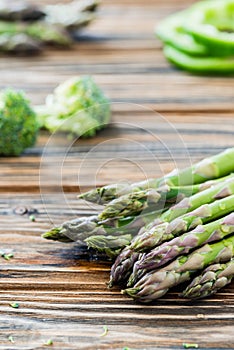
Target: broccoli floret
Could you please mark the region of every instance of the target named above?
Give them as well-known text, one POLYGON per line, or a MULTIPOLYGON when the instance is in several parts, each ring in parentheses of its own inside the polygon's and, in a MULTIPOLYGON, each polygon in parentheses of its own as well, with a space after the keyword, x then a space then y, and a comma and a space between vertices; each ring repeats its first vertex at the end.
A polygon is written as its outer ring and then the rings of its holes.
POLYGON ((48 96, 44 106, 38 106, 36 109, 41 126, 46 127, 50 132, 63 131, 68 132, 75 136, 90 137, 95 135, 96 131, 106 126, 110 119, 111 114, 109 101, 105 96, 100 88, 96 84, 91 77, 87 76, 88 77, 74 77, 64 82, 55 89, 53 94, 48 96))
POLYGON ((32 146, 36 140, 38 128, 38 124, 35 112, 33 111, 23 93, 12 90, 5 90, 0 93, 0 155, 14 156, 18 156, 23 152, 25 148, 32 146))

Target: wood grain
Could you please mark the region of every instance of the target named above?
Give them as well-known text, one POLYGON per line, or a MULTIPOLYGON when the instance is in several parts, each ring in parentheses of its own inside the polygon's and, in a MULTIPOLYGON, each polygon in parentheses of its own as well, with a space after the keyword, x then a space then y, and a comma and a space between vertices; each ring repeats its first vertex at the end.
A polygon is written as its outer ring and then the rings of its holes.
MULTIPOLYGON (((153 28, 165 16, 194 2, 182 0, 121 0, 117 1, 103 0, 99 12, 98 19, 80 35, 77 45, 70 51, 50 50, 40 57, 0 57, 1 88, 8 86, 24 89, 33 103, 43 103, 45 97, 58 83, 76 74, 92 74, 97 82, 111 99, 113 115, 111 124, 94 138, 76 140, 73 144, 62 134, 49 135, 46 131, 41 132, 36 146, 28 150, 19 158, 0 158, 0 249, 12 249, 15 255, 9 262, 0 257, 0 350, 43 349, 50 347, 43 344, 52 338, 54 344, 51 348, 61 350, 80 349, 84 350, 115 349, 148 350, 183 349, 183 343, 197 343, 200 349, 234 349, 233 323, 234 315, 234 284, 230 284, 214 296, 201 301, 189 302, 179 298, 180 288, 174 289, 164 297, 150 306, 137 304, 120 293, 119 288, 107 289, 107 284, 111 262, 79 245, 51 242, 42 239, 41 234, 53 226, 73 217, 93 215, 101 208, 77 200, 77 194, 95 186, 122 181, 132 182, 147 178, 160 176, 176 167, 186 166, 206 156, 234 146, 234 83, 233 78, 195 76, 178 70, 168 64, 162 54, 160 42, 154 37, 153 28), (11 308, 9 303, 19 302, 19 309, 11 308), (104 326, 109 327, 106 336, 102 336, 104 326), (36 217, 35 223, 29 220, 30 213, 36 217)), ((40 0, 41 3, 58 3, 54 0, 40 0)))

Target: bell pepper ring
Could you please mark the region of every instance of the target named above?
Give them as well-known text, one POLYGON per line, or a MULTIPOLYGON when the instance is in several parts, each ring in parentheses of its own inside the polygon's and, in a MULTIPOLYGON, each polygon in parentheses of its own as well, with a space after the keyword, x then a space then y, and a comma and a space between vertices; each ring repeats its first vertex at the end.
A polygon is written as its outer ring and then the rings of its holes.
POLYGON ((186 19, 185 17, 181 27, 199 43, 205 45, 213 56, 227 56, 234 55, 234 0, 207 0, 202 2, 197 3, 190 8, 190 13, 186 19))
POLYGON ((169 45, 165 45, 164 50, 164 54, 166 58, 177 66, 183 69, 196 73, 201 73, 212 74, 214 73, 227 74, 229 75, 234 74, 234 57, 197 57, 189 55, 169 45))
POLYGON ((155 29, 155 33, 163 42, 172 46, 188 54, 196 56, 203 56, 208 54, 208 50, 205 45, 197 42, 190 34, 186 33, 182 26, 185 18, 189 15, 189 11, 185 10, 185 11, 180 12, 170 16, 161 22, 155 29))

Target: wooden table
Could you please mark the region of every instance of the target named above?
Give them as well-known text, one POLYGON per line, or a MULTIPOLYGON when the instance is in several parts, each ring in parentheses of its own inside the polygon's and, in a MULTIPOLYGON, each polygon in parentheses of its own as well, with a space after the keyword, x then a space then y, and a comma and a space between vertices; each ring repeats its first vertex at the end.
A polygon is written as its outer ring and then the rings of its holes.
POLYGON ((81 40, 72 51, 52 50, 37 58, 0 58, 1 88, 8 86, 24 89, 34 103, 43 103, 44 98, 57 84, 74 75, 91 74, 113 102, 113 123, 94 138, 79 140, 70 148, 69 142, 58 134, 49 139, 48 133, 41 133, 37 145, 18 158, 1 158, 0 189, 0 225, 1 249, 14 249, 14 258, 9 261, 1 259, 0 276, 0 349, 44 349, 48 339, 53 339, 55 349, 124 349, 183 349, 183 343, 197 343, 201 349, 234 349, 233 319, 234 295, 234 284, 229 285, 213 297, 192 303, 181 300, 175 290, 151 306, 142 306, 121 295, 119 289, 108 290, 105 284, 109 278, 110 262, 97 261, 75 244, 49 242, 39 237, 45 230, 70 218, 96 213, 97 207, 76 201, 76 194, 93 186, 120 181, 134 181, 154 176, 159 176, 177 166, 185 166, 203 157, 234 146, 234 124, 233 120, 234 90, 233 78, 194 76, 176 69, 166 62, 162 54, 160 42, 154 38, 153 27, 160 19, 177 10, 185 7, 194 1, 176 0, 111 0, 103 0, 98 20, 82 33, 81 40), (8 303, 19 302, 19 308, 11 308, 8 303), (103 325, 108 327, 108 334, 102 337, 103 325), (29 220, 30 212, 36 219, 35 223, 29 220), (10 341, 12 335, 14 343, 10 341))

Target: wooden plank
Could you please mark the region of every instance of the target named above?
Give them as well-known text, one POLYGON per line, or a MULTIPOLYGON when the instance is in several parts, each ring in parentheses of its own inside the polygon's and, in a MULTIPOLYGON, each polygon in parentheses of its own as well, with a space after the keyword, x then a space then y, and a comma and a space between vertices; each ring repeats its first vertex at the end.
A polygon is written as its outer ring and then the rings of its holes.
MULTIPOLYGON (((14 330, 12 330, 12 317, 0 317, 2 323, 4 323, 6 331, 0 335, 1 344, 0 349, 5 349, 10 346, 12 347, 6 339, 8 335, 12 335, 17 343, 19 348, 44 349, 43 343, 52 337, 54 341, 53 348, 66 350, 77 349, 93 350, 94 348, 103 350, 116 349, 120 350, 127 346, 131 349, 142 350, 142 349, 153 350, 157 349, 162 350, 183 349, 183 343, 188 343, 192 340, 198 344, 202 349, 206 348, 215 349, 220 348, 220 343, 223 349, 233 349, 232 327, 225 324, 223 319, 221 328, 219 324, 213 324, 209 326, 209 333, 206 333, 207 326, 211 321, 202 322, 202 321, 188 323, 184 329, 180 325, 176 325, 166 328, 156 321, 157 328, 150 325, 147 327, 140 327, 136 325, 127 325, 123 323, 108 326, 109 331, 107 336, 103 337, 99 336, 103 333, 103 323, 95 324, 84 324, 82 325, 77 322, 69 322, 69 326, 65 322, 56 320, 56 324, 52 322, 43 322, 19 316, 14 318, 14 330)), ((17 346, 15 342, 14 349, 17 346)))

